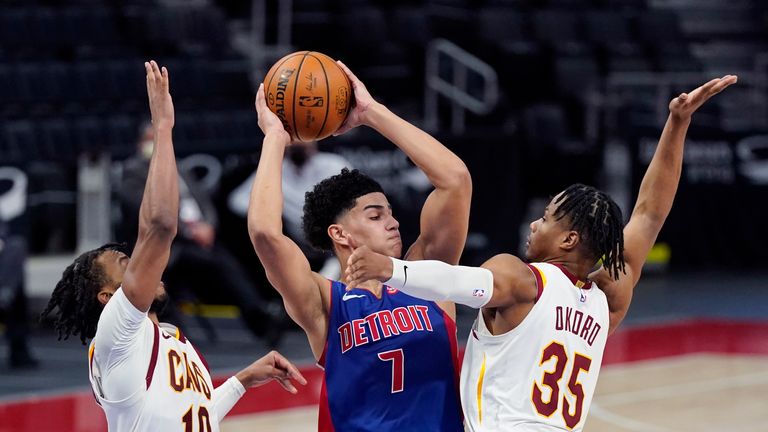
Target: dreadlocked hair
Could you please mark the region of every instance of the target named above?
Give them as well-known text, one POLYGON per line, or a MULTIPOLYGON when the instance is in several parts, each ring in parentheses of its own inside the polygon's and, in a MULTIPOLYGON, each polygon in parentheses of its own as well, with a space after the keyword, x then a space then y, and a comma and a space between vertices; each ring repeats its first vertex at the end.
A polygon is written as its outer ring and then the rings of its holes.
POLYGON ((57 307, 57 312, 53 315, 55 328, 58 333, 58 340, 68 339, 71 334, 79 335, 81 341, 85 346, 86 340, 95 337, 98 320, 103 308, 97 297, 98 291, 105 285, 111 282, 100 265, 95 265, 94 261, 104 252, 110 250, 125 252, 125 244, 113 243, 108 243, 96 249, 83 253, 63 271, 62 277, 58 282, 46 307, 40 315, 41 320, 47 317, 57 307))
POLYGON ((556 201, 557 207, 554 216, 558 221, 567 215, 571 224, 570 229, 578 232, 587 250, 595 260, 602 258, 603 265, 615 281, 618 277, 620 272, 625 273, 624 245, 623 232, 623 220, 622 213, 618 205, 605 193, 593 187, 580 184, 575 184, 568 187, 556 201))
POLYGON ((333 243, 327 233, 327 229, 331 224, 336 223, 338 217, 355 206, 357 198, 373 192, 383 192, 381 185, 370 177, 355 169, 351 170, 344 168, 340 173, 325 179, 314 186, 313 190, 306 193, 303 213, 302 227, 306 240, 315 248, 326 251, 332 250, 333 243))

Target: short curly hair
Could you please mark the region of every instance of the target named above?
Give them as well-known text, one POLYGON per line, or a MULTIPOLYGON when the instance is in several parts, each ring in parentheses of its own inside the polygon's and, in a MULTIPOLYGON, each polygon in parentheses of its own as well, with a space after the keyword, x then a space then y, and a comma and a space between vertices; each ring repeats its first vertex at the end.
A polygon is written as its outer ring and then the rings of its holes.
POLYGON ((336 223, 339 217, 354 207, 358 198, 369 193, 384 192, 380 184, 368 176, 355 169, 351 170, 344 168, 340 173, 325 179, 314 186, 313 190, 306 193, 302 226, 305 238, 315 248, 325 251, 331 251, 333 247, 333 242, 327 234, 327 229, 331 224, 336 223))

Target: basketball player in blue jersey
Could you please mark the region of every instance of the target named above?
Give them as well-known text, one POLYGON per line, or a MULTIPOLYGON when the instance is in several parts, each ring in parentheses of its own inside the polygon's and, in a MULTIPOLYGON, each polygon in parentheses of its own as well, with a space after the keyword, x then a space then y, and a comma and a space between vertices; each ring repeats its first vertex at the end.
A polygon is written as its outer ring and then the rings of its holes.
MULTIPOLYGON (((260 87, 256 101, 259 124, 265 135, 259 164, 252 189, 248 215, 249 235, 270 281, 282 296, 289 314, 305 331, 318 364, 325 369, 319 416, 319 431, 401 431, 444 432, 463 431, 458 391, 458 372, 454 303, 421 300, 389 288, 374 280, 348 287, 337 281, 330 281, 312 271, 305 256, 294 242, 283 234, 281 176, 283 156, 290 139, 278 118, 266 107, 264 91, 260 87)), ((421 234, 405 255, 405 259, 432 259, 454 264, 458 262, 466 239, 471 196, 471 178, 463 162, 434 138, 398 117, 372 98, 362 83, 344 66, 340 64, 350 78, 357 103, 339 134, 360 125, 370 126, 394 143, 425 173, 435 188, 421 209, 421 234)), ((397 222, 380 185, 361 172, 345 170, 320 182, 306 196, 303 223, 305 236, 314 247, 335 252, 343 271, 354 248, 364 245, 387 256, 400 257, 403 249, 397 222)))
POLYGON ((636 204, 628 224, 624 228, 620 209, 606 193, 584 185, 570 186, 551 200, 541 218, 531 223, 526 255, 529 264, 510 254, 497 255, 478 268, 452 266, 435 261, 405 262, 379 254, 365 246, 356 249, 347 262, 346 279, 351 286, 374 279, 417 297, 435 300, 450 300, 481 309, 468 340, 461 373, 461 398, 468 431, 501 431, 582 430, 596 386, 607 336, 616 329, 625 316, 648 253, 671 209, 681 173, 685 137, 693 114, 704 102, 736 81, 736 76, 726 76, 707 83, 688 94, 684 93, 670 101, 670 113, 655 153, 641 184, 636 204), (600 258, 603 266, 593 271, 600 258))

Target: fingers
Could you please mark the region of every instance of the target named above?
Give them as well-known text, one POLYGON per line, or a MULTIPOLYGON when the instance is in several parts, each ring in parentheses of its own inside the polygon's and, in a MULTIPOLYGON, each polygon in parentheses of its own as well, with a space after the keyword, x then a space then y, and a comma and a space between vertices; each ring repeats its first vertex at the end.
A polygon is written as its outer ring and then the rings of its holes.
POLYGON ((275 378, 276 381, 287 391, 293 394, 299 393, 295 387, 289 379, 285 378, 275 378))
POLYGON ((337 63, 353 83, 355 82, 359 82, 359 80, 355 75, 344 63, 337 59, 337 63))
POLYGON ((303 385, 308 384, 305 378, 295 366, 278 352, 275 351, 273 355, 276 363, 279 369, 283 369, 287 374, 288 377, 295 380, 299 383, 303 385))
POLYGON ((264 87, 262 82, 259 87, 257 91, 255 105, 257 112, 261 112, 262 109, 266 107, 266 99, 264 93, 264 87))
POLYGON ((720 92, 729 86, 736 83, 738 81, 738 77, 735 75, 726 75, 720 79, 710 90, 712 94, 716 94, 720 92))

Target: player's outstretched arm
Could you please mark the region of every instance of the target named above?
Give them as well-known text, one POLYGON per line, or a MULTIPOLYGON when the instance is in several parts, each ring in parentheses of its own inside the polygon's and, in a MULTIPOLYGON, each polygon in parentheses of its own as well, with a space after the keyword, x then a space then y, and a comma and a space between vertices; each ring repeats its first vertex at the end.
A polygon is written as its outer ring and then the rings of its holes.
POLYGON ((218 414, 217 419, 222 420, 247 389, 265 384, 274 379, 287 391, 296 395, 297 391, 293 381, 306 386, 307 381, 296 367, 276 351, 272 351, 242 370, 214 390, 212 398, 214 411, 218 414))
POLYGON ((308 260, 295 242, 283 234, 282 217, 283 202, 282 183, 282 163, 285 149, 290 143, 290 138, 279 119, 266 105, 263 84, 258 91, 256 99, 256 107, 260 127, 265 134, 259 163, 251 192, 247 219, 250 239, 271 283, 282 296, 288 313, 307 333, 313 351, 318 358, 324 347, 327 325, 327 315, 322 290, 328 288, 328 281, 321 276, 312 272, 308 260))
POLYGON ((154 298, 169 257, 171 243, 177 231, 179 195, 178 186, 178 176, 172 140, 172 129, 175 121, 173 104, 169 89, 169 75, 166 67, 160 68, 155 61, 145 63, 147 87, 155 143, 139 215, 139 229, 137 242, 123 279, 122 286, 126 296, 137 309, 144 311, 148 310, 154 298))
POLYGON ((407 259, 417 260, 424 259, 434 259, 454 264, 458 262, 464 247, 467 234, 472 189, 471 176, 464 162, 433 137, 390 111, 384 106, 373 99, 364 85, 343 63, 338 62, 351 81, 355 97, 356 104, 339 133, 343 132, 359 125, 366 125, 376 130, 396 145, 425 173, 435 188, 428 198, 422 211, 420 225, 421 229, 419 237, 406 254, 407 259))
POLYGON ((349 286, 356 286, 367 280, 378 280, 400 290, 409 295, 431 301, 445 301, 463 304, 475 308, 490 308, 507 307, 522 303, 529 303, 535 301, 537 293, 537 281, 531 269, 517 257, 507 254, 496 255, 479 267, 451 265, 435 260, 402 261, 371 251, 366 245, 355 249, 348 259, 345 277, 349 286))
POLYGON ((611 317, 610 332, 616 329, 626 314, 630 304, 634 287, 639 279, 648 254, 656 239, 672 207, 682 171, 685 138, 694 112, 709 99, 737 81, 737 76, 727 75, 708 82, 689 93, 683 93, 671 101, 669 105, 670 112, 652 160, 642 180, 636 203, 629 221, 624 230, 624 253, 627 266, 626 273, 615 281, 602 269, 592 276, 607 295, 611 317))

